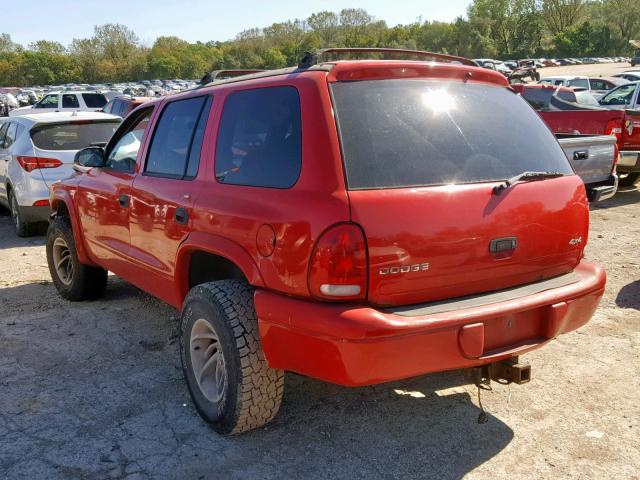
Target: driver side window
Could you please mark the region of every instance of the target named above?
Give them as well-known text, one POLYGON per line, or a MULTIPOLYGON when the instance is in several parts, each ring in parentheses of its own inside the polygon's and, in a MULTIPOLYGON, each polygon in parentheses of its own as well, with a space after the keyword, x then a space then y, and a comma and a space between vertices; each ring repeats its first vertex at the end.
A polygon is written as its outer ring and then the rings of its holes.
POLYGON ((149 123, 153 108, 149 108, 139 114, 138 118, 134 122, 117 141, 109 153, 105 164, 105 168, 119 171, 133 173, 136 162, 137 155, 141 145, 145 131, 149 123))
POLYGON ((48 95, 43 98, 40 102, 35 105, 34 104, 34 108, 58 108, 58 96, 59 95, 56 94, 52 95, 48 95))
POLYGON ((601 99, 600 104, 605 105, 623 105, 631 103, 636 88, 636 84, 630 84, 618 88, 610 93, 606 95, 601 99))

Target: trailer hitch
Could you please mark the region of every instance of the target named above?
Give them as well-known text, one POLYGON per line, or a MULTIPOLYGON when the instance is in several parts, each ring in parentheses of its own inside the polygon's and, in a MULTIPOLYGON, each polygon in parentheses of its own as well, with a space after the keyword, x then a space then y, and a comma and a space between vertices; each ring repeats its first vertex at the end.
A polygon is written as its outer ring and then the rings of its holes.
POLYGON ((471 368, 465 371, 465 376, 478 388, 478 402, 480 410, 477 423, 482 424, 488 421, 487 414, 482 405, 481 394, 482 389, 492 391, 491 382, 492 379, 501 384, 508 384, 512 383, 521 384, 529 382, 531 378, 531 367, 527 364, 522 364, 518 362, 518 357, 513 357, 505 360, 471 368))

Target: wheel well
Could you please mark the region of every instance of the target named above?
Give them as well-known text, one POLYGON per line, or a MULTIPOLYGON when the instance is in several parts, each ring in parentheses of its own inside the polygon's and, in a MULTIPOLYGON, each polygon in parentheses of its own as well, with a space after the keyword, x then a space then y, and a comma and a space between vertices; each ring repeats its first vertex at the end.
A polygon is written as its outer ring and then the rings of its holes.
POLYGON ((247 282, 247 279, 239 267, 231 261, 221 256, 207 252, 197 251, 190 254, 189 271, 188 275, 189 283, 189 289, 199 284, 218 280, 235 279, 247 282))
POLYGON ((69 212, 66 204, 62 201, 56 201, 53 206, 53 210, 57 216, 61 217, 70 218, 69 212))

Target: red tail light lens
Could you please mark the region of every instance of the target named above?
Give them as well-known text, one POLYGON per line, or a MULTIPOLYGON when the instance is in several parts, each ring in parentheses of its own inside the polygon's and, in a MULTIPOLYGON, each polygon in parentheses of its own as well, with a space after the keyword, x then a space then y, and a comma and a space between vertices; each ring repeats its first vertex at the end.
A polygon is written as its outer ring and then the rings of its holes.
POLYGON ((619 142, 621 141, 622 133, 622 120, 620 119, 608 120, 605 130, 605 135, 615 135, 617 140, 615 141, 619 142))
POLYGON ((54 158, 38 157, 23 156, 19 156, 16 158, 18 162, 26 172, 30 172, 36 169, 50 168, 54 168, 59 167, 63 163, 59 160, 54 158))
POLYGON ((49 206, 49 200, 38 200, 33 203, 33 206, 49 206))
POLYGON ((318 298, 333 300, 361 300, 366 298, 367 280, 367 248, 363 233, 360 227, 351 223, 344 223, 332 227, 323 234, 318 241, 312 254, 308 278, 308 284, 311 294, 318 298))

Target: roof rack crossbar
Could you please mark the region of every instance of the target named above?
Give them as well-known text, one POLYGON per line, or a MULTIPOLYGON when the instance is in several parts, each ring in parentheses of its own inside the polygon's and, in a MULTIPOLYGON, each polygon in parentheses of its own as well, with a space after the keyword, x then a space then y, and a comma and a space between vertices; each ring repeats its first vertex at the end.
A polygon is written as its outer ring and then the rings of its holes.
POLYGON ((424 51, 407 49, 403 49, 368 47, 354 47, 350 48, 329 48, 318 50, 314 52, 306 52, 297 67, 301 69, 306 69, 323 61, 323 56, 330 53, 380 53, 401 54, 417 56, 429 58, 436 61, 458 62, 458 63, 470 66, 478 66, 474 61, 463 57, 439 53, 424 51))
POLYGON ((264 69, 222 69, 220 70, 215 70, 206 74, 200 81, 201 86, 205 86, 219 79, 223 78, 228 78, 259 73, 268 71, 264 69))

